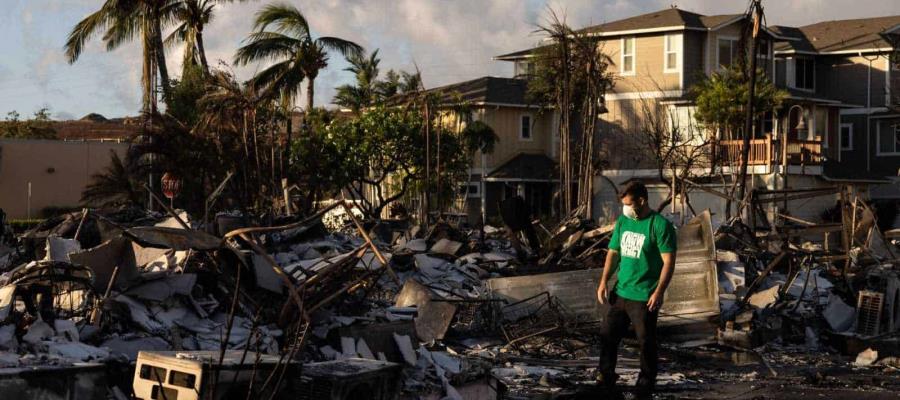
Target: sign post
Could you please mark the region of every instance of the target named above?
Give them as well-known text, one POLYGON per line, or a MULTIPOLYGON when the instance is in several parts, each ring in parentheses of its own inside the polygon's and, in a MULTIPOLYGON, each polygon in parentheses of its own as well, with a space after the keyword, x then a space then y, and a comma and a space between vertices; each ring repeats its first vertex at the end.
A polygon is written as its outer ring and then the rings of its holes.
POLYGON ((180 191, 182 185, 182 181, 180 178, 169 172, 166 172, 161 179, 161 184, 163 193, 170 201, 170 208, 174 208, 173 204, 173 200, 177 195, 180 191))

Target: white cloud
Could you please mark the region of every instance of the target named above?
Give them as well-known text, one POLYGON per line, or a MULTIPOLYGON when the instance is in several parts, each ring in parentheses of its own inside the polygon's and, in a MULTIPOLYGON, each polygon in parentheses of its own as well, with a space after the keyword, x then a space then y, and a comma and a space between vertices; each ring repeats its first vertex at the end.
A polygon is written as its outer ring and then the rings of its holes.
MULTIPOLYGON (((369 51, 379 48, 383 69, 413 70, 415 65, 421 69, 426 85, 432 87, 486 75, 505 76, 513 70, 508 63, 491 60, 492 56, 526 48, 538 42, 539 38, 533 33, 538 23, 544 22, 548 7, 563 13, 571 25, 578 27, 606 22, 668 7, 673 3, 686 10, 707 14, 743 12, 748 4, 745 0, 490 0, 320 0, 298 3, 316 34, 342 37, 363 44, 369 51)), ((0 22, 20 25, 25 40, 13 48, 29 56, 23 58, 28 68, 11 67, 0 72, 0 79, 18 80, 14 85, 25 86, 22 80, 29 79, 35 87, 28 87, 30 105, 16 108, 30 109, 51 99, 50 103, 61 102, 67 111, 77 115, 94 110, 115 115, 132 114, 140 107, 141 50, 138 43, 131 43, 109 54, 96 39, 91 42, 81 60, 71 67, 59 57, 68 29, 100 4, 102 0, 17 0, 22 11, 0 17, 0 22)), ((764 0, 768 22, 772 24, 802 25, 823 20, 900 14, 900 0, 764 0)), ((254 14, 264 6, 278 0, 261 0, 218 5, 213 23, 204 31, 209 62, 216 65, 219 59, 230 63, 235 50, 251 30, 254 14)), ((319 105, 331 102, 334 87, 351 79, 340 56, 334 54, 328 71, 322 73, 316 83, 316 100, 319 105)), ((169 49, 168 62, 171 76, 179 76, 182 49, 169 49)), ((252 65, 234 69, 240 78, 247 79, 262 66, 252 65)))

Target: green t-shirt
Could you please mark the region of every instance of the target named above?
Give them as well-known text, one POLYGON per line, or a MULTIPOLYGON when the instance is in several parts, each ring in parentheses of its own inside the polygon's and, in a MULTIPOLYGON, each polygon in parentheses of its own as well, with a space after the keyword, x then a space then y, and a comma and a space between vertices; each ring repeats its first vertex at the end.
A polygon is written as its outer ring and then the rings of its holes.
POLYGON ((677 246, 677 241, 674 226, 667 219, 652 210, 645 218, 635 220, 623 215, 618 218, 611 237, 608 248, 619 252, 620 258, 618 270, 618 279, 615 289, 616 293, 626 299, 637 301, 647 301, 658 285, 663 264, 661 253, 675 253, 677 246))

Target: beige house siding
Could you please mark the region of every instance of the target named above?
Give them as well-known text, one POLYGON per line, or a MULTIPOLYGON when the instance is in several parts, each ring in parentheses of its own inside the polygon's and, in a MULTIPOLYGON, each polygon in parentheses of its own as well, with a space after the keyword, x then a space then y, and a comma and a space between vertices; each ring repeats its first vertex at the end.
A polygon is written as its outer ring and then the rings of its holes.
POLYGON ((704 55, 706 52, 705 46, 706 42, 706 34, 702 32, 692 31, 686 31, 684 43, 684 85, 686 90, 690 88, 701 81, 705 78, 705 72, 704 55))
POLYGON ((0 206, 10 218, 25 218, 29 216, 29 204, 28 187, 31 182, 30 216, 35 218, 44 207, 70 207, 79 205, 81 193, 89 182, 91 175, 101 172, 110 162, 110 152, 114 151, 123 157, 129 145, 125 143, 85 141, 27 140, 4 139, 0 141, 0 206))
MULTIPOLYGON (((622 60, 623 38, 614 38, 600 41, 601 50, 611 58, 610 71, 614 73, 616 78, 615 87, 609 92, 612 94, 634 92, 645 92, 661 90, 681 90, 681 80, 679 72, 664 72, 664 34, 644 34, 646 35, 629 36, 635 38, 635 66, 633 75, 624 75, 620 73, 622 60)), ((676 34, 680 35, 684 32, 669 32, 669 34, 676 34)))
POLYGON ((648 152, 644 135, 645 129, 643 125, 647 111, 656 115, 661 112, 659 102, 655 99, 637 99, 635 100, 620 100, 607 102, 608 113, 602 115, 599 138, 601 159, 608 160, 608 169, 633 169, 654 168, 653 155, 648 152))
MULTIPOLYGON (((540 153, 555 159, 554 155, 553 126, 553 113, 548 111, 541 111, 532 108, 502 107, 486 107, 478 111, 478 118, 492 128, 499 139, 498 143, 495 145, 493 153, 485 155, 486 167, 490 170, 499 166, 520 153, 540 153), (520 140, 521 118, 524 114, 532 116, 531 140, 520 140)), ((481 156, 476 154, 473 166, 475 168, 481 168, 481 156)))

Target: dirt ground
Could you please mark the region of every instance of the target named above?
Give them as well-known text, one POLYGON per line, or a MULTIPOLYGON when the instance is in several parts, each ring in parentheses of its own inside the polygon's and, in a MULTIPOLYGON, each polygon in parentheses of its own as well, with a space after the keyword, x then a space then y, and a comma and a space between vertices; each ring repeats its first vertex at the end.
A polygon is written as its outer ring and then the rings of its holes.
MULTIPOLYGON (((661 349, 660 376, 655 399, 754 399, 822 399, 835 400, 900 399, 900 369, 887 366, 855 367, 852 358, 823 351, 810 351, 798 348, 761 351, 762 359, 757 353, 726 349, 715 346, 705 346, 701 348, 681 349, 669 346, 661 349), (673 381, 672 376, 680 378, 673 381)), ((538 393, 527 395, 511 393, 510 398, 602 399, 610 397, 589 381, 582 381, 554 394, 538 393)), ((619 369, 635 373, 638 367, 636 349, 626 345, 620 352, 619 369)), ((627 383, 620 377, 620 387, 627 400, 635 397, 627 383)), ((592 374, 590 367, 585 374, 592 374)))

